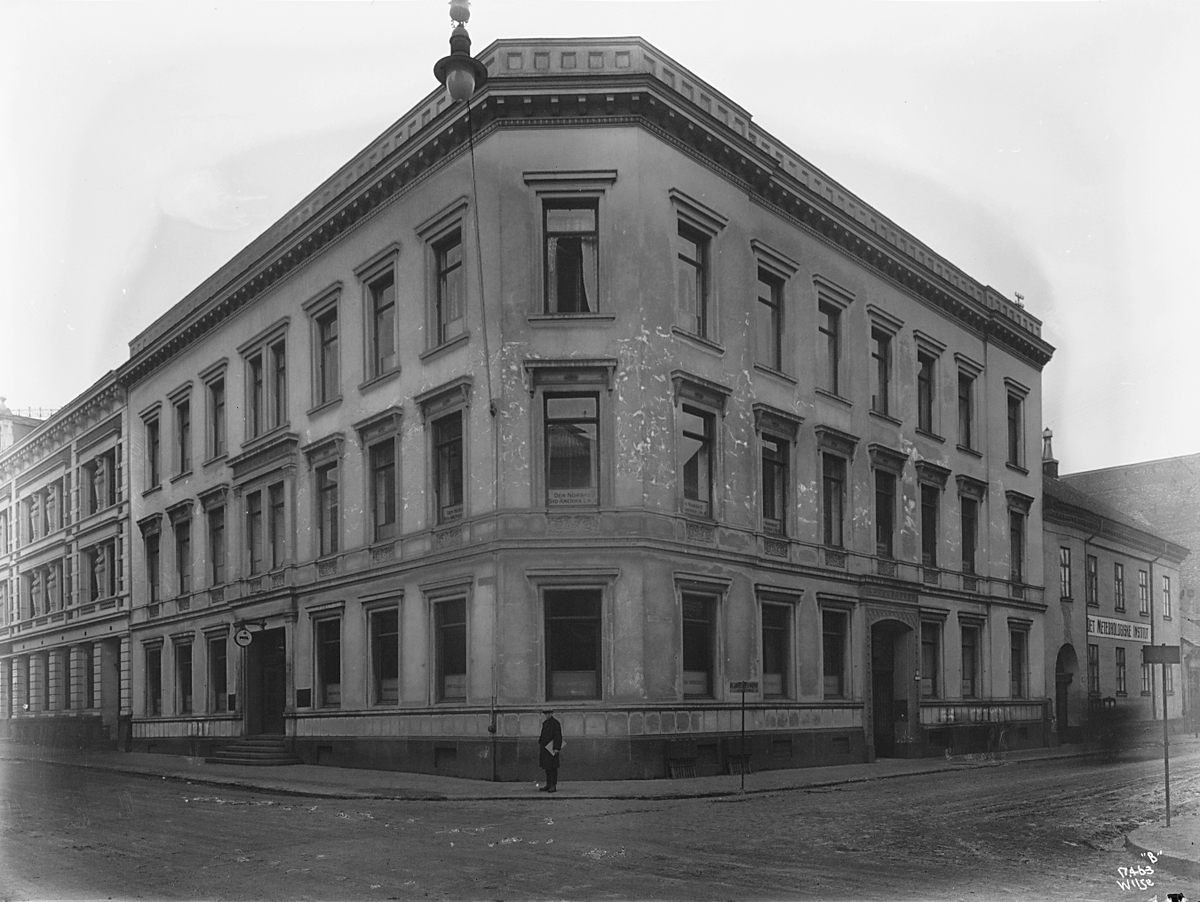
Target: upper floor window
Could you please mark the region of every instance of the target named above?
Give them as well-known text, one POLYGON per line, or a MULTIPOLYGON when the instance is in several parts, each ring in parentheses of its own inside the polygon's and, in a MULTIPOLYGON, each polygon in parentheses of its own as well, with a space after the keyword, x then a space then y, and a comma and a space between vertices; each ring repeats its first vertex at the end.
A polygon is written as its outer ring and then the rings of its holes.
POLYGON ((146 477, 147 488, 152 489, 161 485, 161 447, 159 418, 156 416, 145 421, 146 477))
POLYGON ((1114 608, 1118 611, 1124 611, 1126 606, 1125 600, 1124 568, 1122 563, 1114 563, 1114 608))
POLYGON ((120 555, 120 543, 118 539, 108 539, 84 550, 83 554, 88 601, 115 596, 120 591, 122 576, 122 559, 120 555))
POLYGON ((191 593, 192 586, 191 524, 189 519, 181 519, 173 522, 175 545, 176 595, 187 595, 191 593))
POLYGON ((1072 585, 1071 549, 1068 547, 1060 547, 1060 596, 1064 599, 1071 599, 1073 594, 1072 585))
POLYGON ((932 485, 924 484, 920 486, 921 498, 921 534, 922 562, 924 566, 932 568, 938 566, 938 552, 940 525, 940 512, 941 492, 939 488, 932 485))
POLYGON ((1150 609, 1149 589, 1148 572, 1144 570, 1139 570, 1138 578, 1139 598, 1139 612, 1143 615, 1149 615, 1150 609))
POLYGON ((455 411, 433 422, 434 472, 434 484, 436 519, 438 523, 450 522, 462 518, 464 509, 464 489, 463 418, 462 411, 455 411))
POLYGON ((713 413, 700 408, 684 405, 681 412, 681 446, 680 455, 683 465, 683 479, 684 509, 686 513, 707 517, 712 516, 713 466, 715 431, 714 427, 715 417, 713 413))
POLYGON ((434 312, 437 345, 443 344, 463 334, 466 328, 465 291, 463 260, 463 248, 461 231, 457 229, 432 245, 436 272, 435 308, 434 312))
POLYGON ((918 352, 917 392, 918 424, 918 429, 929 434, 933 434, 935 430, 934 416, 935 406, 935 393, 936 383, 935 372, 937 357, 923 350, 918 352))
POLYGON ((756 359, 759 364, 778 371, 783 371, 784 297, 784 282, 777 276, 763 267, 759 267, 757 280, 756 337, 756 359))
POLYGON ((550 314, 594 313, 598 311, 599 251, 598 202, 594 200, 546 200, 543 205, 543 219, 545 282, 545 313, 550 314))
POLYGON ((226 454, 227 450, 226 427, 226 402, 225 381, 223 376, 214 379, 207 384, 208 408, 208 428, 209 456, 214 459, 226 454))
POLYGON ((380 541, 394 537, 396 533, 397 516, 396 493, 396 466, 395 437, 389 435, 385 439, 369 446, 368 453, 370 507, 371 505, 372 541, 380 541))
POLYGON ((225 525, 225 506, 218 506, 207 511, 209 577, 211 586, 220 586, 226 582, 226 561, 227 555, 225 525))
POLYGON ((148 603, 152 604, 159 603, 161 596, 160 534, 157 529, 146 534, 144 538, 144 545, 146 564, 146 579, 148 599, 148 603))
POLYGON ((118 450, 114 448, 101 453, 84 463, 81 469, 81 489, 84 515, 90 515, 117 503, 119 494, 118 463, 118 450))
POLYGON ((976 574, 978 539, 979 502, 976 498, 960 494, 961 554, 961 565, 962 573, 972 575, 976 574))
POLYGON ((1096 556, 1087 554, 1085 562, 1085 593, 1087 606, 1099 606, 1098 580, 1098 560, 1096 556))
POLYGON ((890 413, 889 405, 891 362, 891 335, 879 328, 873 328, 871 334, 871 411, 886 415, 890 413))
POLYGON ((960 354, 955 354, 958 365, 957 385, 958 437, 957 445, 962 449, 972 451, 976 450, 976 388, 977 378, 982 371, 982 366, 960 354))
POLYGON ((315 472, 316 480, 318 555, 322 557, 338 553, 340 524, 338 497, 338 462, 334 460, 317 467, 315 472))
POLYGON ((764 532, 780 535, 785 534, 787 525, 789 454, 790 442, 780 437, 764 433, 760 439, 762 491, 762 516, 764 532))
POLYGON ((709 288, 710 248, 710 236, 682 221, 678 225, 677 235, 676 276, 678 322, 683 329, 699 336, 708 337, 710 333, 709 288))
POLYGON ((245 535, 249 575, 258 575, 265 571, 280 568, 286 558, 288 548, 284 484, 280 482, 245 493, 246 526, 245 535))
POLYGON ((547 505, 577 504, 596 505, 599 501, 599 479, 600 465, 599 442, 599 396, 595 393, 583 394, 548 394, 544 395, 545 459, 547 505))
POLYGON ((191 452, 191 412, 190 399, 184 398, 176 403, 174 408, 175 416, 175 433, 177 474, 183 474, 190 472, 192 467, 191 452))
POLYGON ((1007 390, 1006 407, 1007 464, 1021 470, 1024 466, 1025 461, 1024 446, 1024 400, 1029 390, 1010 379, 1006 379, 1007 390))
POLYGON ((890 558, 894 557, 894 537, 895 531, 897 479, 893 473, 877 468, 874 472, 875 488, 875 521, 876 553, 879 557, 890 558))
POLYGON ((340 350, 340 336, 339 313, 335 294, 326 305, 315 311, 312 322, 313 336, 313 356, 314 372, 313 376, 314 406, 320 406, 331 402, 341 397, 340 350))
POLYGON ((846 498, 846 462, 844 458, 830 453, 823 453, 821 457, 822 465, 822 490, 823 542, 827 547, 841 548, 844 544, 843 534, 846 498))
POLYGON ((841 311, 834 305, 822 302, 819 306, 819 338, 817 348, 817 386, 835 395, 840 395, 840 341, 841 311))
POLYGON ((274 327, 269 335, 252 340, 241 348, 246 368, 246 438, 252 439, 283 426, 288 421, 287 368, 286 340, 282 327, 274 327))
POLYGON ((1162 578, 1162 617, 1169 620, 1172 616, 1171 578, 1165 574, 1162 578))
POLYGON ((1009 516, 1010 550, 1010 580, 1014 583, 1021 583, 1025 582, 1026 530, 1026 518, 1025 513, 1010 509, 1009 516))
POLYGON ((396 291, 394 270, 389 268, 367 282, 366 288, 368 301, 368 378, 374 378, 394 371, 397 367, 396 312, 396 291))

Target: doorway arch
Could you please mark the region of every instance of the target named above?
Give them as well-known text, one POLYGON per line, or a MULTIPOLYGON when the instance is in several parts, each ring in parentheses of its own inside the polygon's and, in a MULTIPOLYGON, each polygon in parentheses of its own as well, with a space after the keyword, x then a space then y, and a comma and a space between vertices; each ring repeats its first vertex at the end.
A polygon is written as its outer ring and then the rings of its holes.
POLYGON ((915 694, 915 684, 911 676, 917 670, 916 624, 886 616, 871 623, 868 654, 870 665, 870 708, 869 717, 875 757, 912 756, 915 752, 914 743, 919 742, 918 707, 919 700, 915 694))
POLYGON ((1075 743, 1081 741, 1081 731, 1082 715, 1086 713, 1086 706, 1080 687, 1075 684, 1075 677, 1078 672, 1078 657, 1073 647, 1069 642, 1060 647, 1056 660, 1055 671, 1055 719, 1057 736, 1060 743, 1075 743))

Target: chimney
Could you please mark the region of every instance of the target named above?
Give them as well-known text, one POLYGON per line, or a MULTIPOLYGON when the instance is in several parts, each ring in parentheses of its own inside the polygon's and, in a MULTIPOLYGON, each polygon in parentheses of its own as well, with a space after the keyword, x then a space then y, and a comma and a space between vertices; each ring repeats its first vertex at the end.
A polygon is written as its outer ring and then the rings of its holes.
POLYGON ((1059 462, 1054 458, 1052 450, 1052 441, 1053 433, 1047 426, 1043 432, 1042 470, 1045 477, 1058 478, 1059 472, 1059 462))

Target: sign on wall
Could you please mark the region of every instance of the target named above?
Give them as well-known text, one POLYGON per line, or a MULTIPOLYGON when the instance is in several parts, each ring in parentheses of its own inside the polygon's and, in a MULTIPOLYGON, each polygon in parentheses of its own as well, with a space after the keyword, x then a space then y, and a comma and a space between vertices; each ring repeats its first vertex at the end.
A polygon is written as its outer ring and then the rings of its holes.
POLYGON ((1149 624, 1088 615, 1087 620, 1087 635, 1112 639, 1136 641, 1149 644, 1151 637, 1149 624))

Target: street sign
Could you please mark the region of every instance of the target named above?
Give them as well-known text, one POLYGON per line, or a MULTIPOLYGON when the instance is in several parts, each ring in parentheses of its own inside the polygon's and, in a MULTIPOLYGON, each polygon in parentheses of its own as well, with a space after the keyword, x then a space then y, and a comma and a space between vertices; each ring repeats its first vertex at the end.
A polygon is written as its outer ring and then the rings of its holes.
POLYGON ((235 632, 234 637, 234 641, 236 645, 242 648, 248 647, 253 642, 253 633, 248 629, 243 627, 235 632))
POLYGON ((758 681, 730 681, 729 688, 731 692, 759 692, 759 685, 758 681))
POLYGON ((1165 645, 1143 645, 1143 664, 1180 664, 1180 645, 1170 646, 1165 645))

